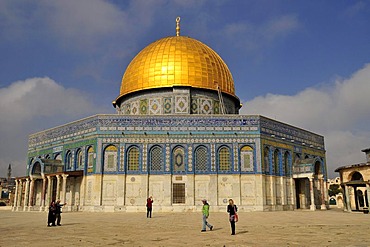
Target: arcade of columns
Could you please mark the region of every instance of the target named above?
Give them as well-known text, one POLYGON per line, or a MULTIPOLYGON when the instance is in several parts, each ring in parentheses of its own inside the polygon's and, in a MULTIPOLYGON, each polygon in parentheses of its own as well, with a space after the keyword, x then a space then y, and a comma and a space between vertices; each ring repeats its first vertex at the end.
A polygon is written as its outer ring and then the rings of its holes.
MULTIPOLYGON (((344 206, 344 211, 352 212, 352 209, 351 204, 356 202, 353 201, 356 200, 357 200, 358 195, 356 195, 356 191, 353 186, 354 185, 349 185, 345 183, 342 185, 344 188, 344 197, 345 201, 344 206), (352 197, 352 201, 351 199, 352 197)), ((370 181, 368 182, 366 182, 366 191, 363 195, 363 199, 366 203, 366 198, 365 193, 366 193, 368 201, 368 204, 370 204, 370 181)))
POLYGON ((52 180, 54 176, 57 182, 56 187, 56 193, 55 198, 59 199, 63 202, 66 201, 66 196, 67 180, 68 174, 64 174, 60 175, 42 175, 42 184, 41 199, 38 203, 36 200, 35 187, 36 180, 39 180, 39 178, 29 177, 15 179, 16 185, 15 194, 14 198, 13 211, 31 211, 32 206, 40 206, 40 211, 47 210, 49 205, 53 199, 52 186, 52 180), (62 179, 62 185, 60 184, 62 179))
MULTIPOLYGON (((37 210, 42 211, 47 211, 48 207, 52 200, 60 199, 63 202, 67 202, 68 206, 65 210, 72 210, 72 205, 74 193, 72 193, 75 185, 72 180, 69 184, 69 191, 67 191, 67 179, 70 174, 60 174, 46 175, 42 174, 42 188, 40 197, 37 196, 36 185, 36 180, 41 180, 40 178, 30 177, 25 177, 16 179, 16 187, 13 207, 13 211, 33 211, 37 210), (53 192, 53 185, 56 181, 56 185, 53 192), (70 198, 67 198, 67 192, 72 192, 68 194, 70 198)), ((309 192, 310 200, 306 200, 306 202, 310 202, 310 206, 302 202, 300 209, 308 208, 312 210, 320 209, 323 210, 327 209, 327 205, 324 203, 328 201, 327 186, 327 185, 322 174, 306 177, 296 177, 295 182, 296 184, 301 179, 308 179, 309 183, 309 192), (321 200, 321 206, 319 207, 320 202, 321 200)), ((346 205, 350 205, 348 197, 346 197, 347 202, 346 205)), ((348 195, 348 187, 347 185, 345 193, 348 195)), ((369 185, 367 185, 368 189, 368 193, 370 193, 369 185)), ((351 211, 350 207, 347 211, 351 211)))

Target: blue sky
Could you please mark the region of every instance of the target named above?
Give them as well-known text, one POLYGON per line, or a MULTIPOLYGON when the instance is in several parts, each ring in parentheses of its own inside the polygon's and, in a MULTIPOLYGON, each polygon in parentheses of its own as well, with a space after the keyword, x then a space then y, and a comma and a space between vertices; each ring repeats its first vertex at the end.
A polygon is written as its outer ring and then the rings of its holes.
POLYGON ((201 41, 216 51, 226 62, 233 75, 237 95, 244 104, 240 114, 260 114, 325 136, 329 177, 337 176, 333 169, 340 166, 365 162, 365 155, 360 150, 370 147, 370 27, 370 1, 254 1, 242 0, 236 1, 216 0, 142 0, 128 1, 74 0, 54 1, 0 0, 0 176, 6 176, 7 164, 12 163, 14 176, 25 176, 28 135, 46 129, 98 113, 115 113, 111 103, 118 95, 121 79, 127 65, 138 52, 149 44, 163 37, 175 35, 175 18, 181 15, 181 34, 201 41))

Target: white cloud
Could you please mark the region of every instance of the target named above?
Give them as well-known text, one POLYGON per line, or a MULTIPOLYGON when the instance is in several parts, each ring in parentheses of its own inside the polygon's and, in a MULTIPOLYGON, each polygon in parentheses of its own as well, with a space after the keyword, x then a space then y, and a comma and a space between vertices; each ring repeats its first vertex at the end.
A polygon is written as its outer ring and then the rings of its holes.
POLYGON ((224 40, 228 45, 232 44, 236 48, 249 51, 260 50, 262 47, 269 46, 277 40, 282 38, 298 29, 300 25, 298 18, 294 15, 284 15, 273 19, 268 20, 262 23, 256 24, 244 20, 240 22, 236 22, 225 25, 222 30, 214 34, 222 40, 224 40))
POLYGON ((103 109, 94 106, 93 101, 90 96, 75 89, 65 88, 49 78, 33 78, 22 81, 17 81, 5 88, 0 88, 0 135, 1 139, 0 146, 0 176, 5 176, 8 164, 12 163, 14 176, 21 176, 25 175, 28 135, 47 128, 55 127, 55 125, 61 124, 97 113, 104 113, 103 109))
POLYGON ((303 91, 291 96, 268 94, 264 96, 257 97, 249 101, 243 103, 244 107, 241 110, 241 114, 257 114, 262 115, 309 130, 324 136, 326 145, 327 155, 328 172, 329 176, 339 175, 334 173, 335 168, 344 165, 349 165, 355 163, 360 163, 365 161, 365 154, 360 150, 370 146, 370 130, 368 124, 370 121, 370 64, 366 64, 363 68, 356 72, 349 79, 338 79, 331 85, 325 85, 314 88, 308 88, 303 91))

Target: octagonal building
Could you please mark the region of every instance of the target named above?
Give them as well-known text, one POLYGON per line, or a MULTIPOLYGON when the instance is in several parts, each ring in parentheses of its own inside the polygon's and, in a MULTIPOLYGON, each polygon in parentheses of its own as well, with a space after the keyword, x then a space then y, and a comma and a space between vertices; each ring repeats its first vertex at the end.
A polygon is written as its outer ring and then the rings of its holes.
POLYGON ((236 94, 232 75, 227 65, 215 51, 198 40, 180 35, 179 18, 177 18, 176 36, 166 37, 153 42, 138 53, 125 70, 118 95, 112 103, 118 114, 95 115, 30 135, 26 176, 16 178, 16 190, 13 211, 46 211, 51 201, 59 199, 67 204, 65 211, 117 211, 136 212, 145 211, 146 198, 153 195, 155 211, 166 212, 201 211, 202 199, 207 199, 213 211, 225 211, 228 199, 232 198, 238 206, 239 211, 262 211, 308 209, 326 209, 328 199, 326 186, 327 176, 324 139, 321 135, 258 115, 239 115, 240 101, 236 94))

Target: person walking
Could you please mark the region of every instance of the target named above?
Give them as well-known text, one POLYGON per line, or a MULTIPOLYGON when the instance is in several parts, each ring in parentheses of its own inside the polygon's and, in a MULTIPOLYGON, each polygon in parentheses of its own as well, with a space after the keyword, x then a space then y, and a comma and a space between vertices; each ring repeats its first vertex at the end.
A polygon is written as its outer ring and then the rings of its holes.
POLYGON ((152 209, 153 199, 151 195, 147 200, 146 206, 147 208, 147 218, 152 217, 152 209))
POLYGON ((48 227, 55 226, 55 216, 56 210, 55 201, 52 201, 50 204, 49 208, 48 217, 48 225, 47 225, 48 227))
MULTIPOLYGON (((56 224, 59 226, 61 226, 61 215, 62 211, 61 209, 65 204, 66 206, 66 203, 62 204, 61 205, 60 200, 57 200, 57 203, 55 205, 55 216, 56 224)), ((55 226, 55 223, 54 224, 55 226)))
POLYGON ((209 216, 209 207, 210 207, 206 199, 203 199, 202 202, 203 202, 202 213, 203 224, 201 232, 205 232, 206 230, 207 225, 212 232, 213 227, 207 220, 209 216))
POLYGON ((227 211, 229 214, 229 219, 231 226, 231 235, 235 235, 235 223, 237 220, 237 207, 234 203, 232 199, 229 199, 229 205, 227 207, 227 211))

